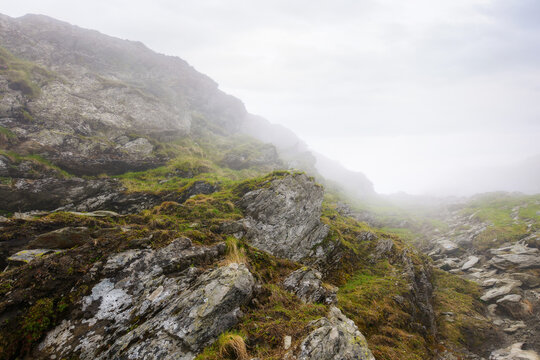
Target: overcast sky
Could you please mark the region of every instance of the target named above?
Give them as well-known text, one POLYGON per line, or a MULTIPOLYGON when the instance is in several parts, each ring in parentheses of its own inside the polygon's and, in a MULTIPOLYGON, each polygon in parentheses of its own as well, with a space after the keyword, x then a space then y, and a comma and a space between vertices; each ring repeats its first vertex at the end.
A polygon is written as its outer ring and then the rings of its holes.
POLYGON ((242 99, 249 111, 292 129, 313 149, 339 161, 349 168, 363 172, 374 182, 377 192, 394 192, 459 194, 502 187, 516 190, 511 181, 502 185, 490 182, 488 173, 479 174, 480 169, 503 169, 540 153, 540 0, 331 0, 160 0, 147 1, 133 0, 82 1, 64 0, 1 0, 0 12, 13 16, 40 13, 118 37, 141 41, 158 52, 179 56, 218 82, 223 90, 242 99))

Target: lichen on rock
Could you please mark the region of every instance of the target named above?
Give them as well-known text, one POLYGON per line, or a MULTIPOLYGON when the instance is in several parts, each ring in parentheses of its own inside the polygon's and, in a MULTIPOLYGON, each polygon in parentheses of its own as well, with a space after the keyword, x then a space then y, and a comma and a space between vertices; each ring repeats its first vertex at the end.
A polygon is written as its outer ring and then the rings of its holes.
POLYGON ((246 193, 239 202, 244 211, 245 218, 240 221, 243 229, 243 234, 247 241, 253 246, 277 256, 297 261, 312 256, 318 256, 316 249, 323 241, 328 233, 328 227, 320 221, 324 189, 305 174, 292 174, 270 181, 262 187, 246 193))

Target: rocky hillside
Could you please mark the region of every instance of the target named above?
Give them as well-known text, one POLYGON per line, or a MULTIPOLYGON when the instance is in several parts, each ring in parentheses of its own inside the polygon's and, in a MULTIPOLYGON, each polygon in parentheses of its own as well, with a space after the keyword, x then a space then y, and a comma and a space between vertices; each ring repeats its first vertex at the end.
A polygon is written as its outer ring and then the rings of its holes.
MULTIPOLYGON (((417 237, 434 239, 429 250, 441 270, 434 268, 432 260, 412 247, 410 233, 399 235, 368 211, 357 212, 343 203, 345 192, 330 191, 319 184, 325 180, 315 172, 315 158, 293 134, 246 113, 241 101, 221 92, 215 83, 178 58, 156 54, 141 44, 117 39, 41 16, 30 15, 16 19, 0 16, 0 267, 0 359, 343 359, 396 360, 478 358, 514 359, 505 353, 536 356, 530 348, 512 341, 534 322, 524 314, 535 314, 536 254, 528 241, 508 246, 497 241, 498 252, 488 259, 465 247, 452 261, 438 246, 451 241, 453 224, 436 234, 433 226, 417 237), (496 289, 511 287, 509 291, 486 300, 478 285, 464 278, 478 269, 473 257, 486 268, 477 271, 496 289), (507 278, 503 273, 484 274, 514 261, 514 256, 530 256, 532 265, 507 278), (494 320, 515 329, 514 336, 494 320), (506 317, 494 319, 493 311, 506 317), (443 263, 457 263, 446 269, 443 263)), ((373 194, 372 185, 358 173, 359 195, 373 194)), ((527 341, 535 341, 534 330, 527 341)))
MULTIPOLYGON (((464 205, 453 208, 443 216, 447 226, 437 230, 433 240, 430 254, 437 267, 454 274, 458 274, 480 286, 480 300, 489 305, 486 319, 500 331, 496 343, 492 345, 491 359, 539 359, 540 349, 540 197, 515 194, 496 193, 476 197, 464 205)), ((447 321, 459 318, 461 314, 449 314, 447 321)))
MULTIPOLYGON (((540 313, 540 196, 501 192, 478 195, 470 199, 452 199, 453 205, 436 204, 432 201, 425 202, 412 212, 413 198, 407 198, 408 217, 396 210, 374 213, 367 220, 387 227, 414 242, 435 261, 435 287, 434 306, 439 315, 438 328, 442 344, 464 354, 465 358, 474 357, 469 351, 494 359, 539 359, 540 330, 538 326, 540 313), (480 328, 483 334, 470 337, 456 332, 456 327, 466 329, 466 333, 477 333, 480 328), (444 300, 448 295, 460 298, 458 308, 444 300), (466 280, 460 283, 450 275, 457 275, 466 280), (460 284, 457 291, 448 287, 460 284), (455 348, 456 343, 462 350, 455 348)), ((352 216, 366 219, 365 211, 352 216)))

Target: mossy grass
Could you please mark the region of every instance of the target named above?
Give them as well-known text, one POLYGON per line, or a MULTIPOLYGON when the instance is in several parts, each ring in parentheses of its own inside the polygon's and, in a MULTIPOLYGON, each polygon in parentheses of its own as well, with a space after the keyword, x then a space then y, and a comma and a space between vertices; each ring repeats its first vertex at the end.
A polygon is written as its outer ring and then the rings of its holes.
POLYGON ((0 155, 3 155, 7 157, 16 164, 19 164, 24 161, 30 161, 34 163, 55 171, 59 175, 64 178, 68 178, 72 176, 72 175, 55 165, 45 158, 38 154, 22 155, 15 152, 0 149, 0 155))
POLYGON ((259 306, 248 311, 237 327, 241 332, 249 335, 249 348, 251 356, 266 359, 282 359, 285 352, 283 348, 283 339, 285 335, 292 336, 292 346, 298 345, 312 329, 309 323, 326 315, 328 310, 327 306, 320 304, 305 304, 294 295, 284 290, 280 286, 273 284, 265 284, 263 290, 264 295, 260 297, 259 306))
POLYGON ((434 308, 437 318, 437 325, 440 338, 451 348, 461 347, 472 348, 480 346, 488 335, 488 331, 491 327, 491 322, 482 314, 484 313, 483 306, 479 299, 481 292, 479 285, 455 275, 436 269, 434 272, 434 308))
POLYGON ((499 192, 484 194, 476 197, 466 205, 462 212, 463 214, 487 223, 488 227, 473 240, 473 246, 482 251, 498 246, 508 242, 516 242, 526 237, 533 231, 540 229, 540 195, 530 195, 499 192))
POLYGON ((16 134, 14 133, 9 129, 2 126, 0 126, 0 140, 3 136, 4 139, 14 139, 16 138, 16 134))
POLYGON ((411 316, 405 304, 399 304, 396 299, 401 298, 406 302, 405 298, 409 289, 406 280, 401 276, 402 272, 399 266, 390 264, 385 260, 365 268, 353 276, 338 292, 338 304, 345 314, 353 320, 365 336, 372 352, 377 359, 393 360, 391 359, 418 360, 429 358, 431 342, 425 336, 411 327, 411 316))
POLYGON ((55 77, 52 73, 43 67, 29 61, 23 60, 15 56, 5 48, 0 47, 0 75, 5 76, 11 89, 19 91, 26 96, 30 98, 36 98, 41 92, 40 87, 47 81, 55 77))

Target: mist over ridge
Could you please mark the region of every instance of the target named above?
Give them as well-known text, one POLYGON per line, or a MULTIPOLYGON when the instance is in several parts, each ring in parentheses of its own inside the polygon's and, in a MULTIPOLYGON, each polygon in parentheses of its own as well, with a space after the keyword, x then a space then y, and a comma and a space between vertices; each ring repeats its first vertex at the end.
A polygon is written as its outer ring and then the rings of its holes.
POLYGON ((501 0, 399 1, 385 0, 202 2, 159 0, 152 3, 120 0, 69 3, 65 0, 18 0, 0 6, 0 359, 302 360, 540 360, 540 168, 537 39, 536 4, 529 1, 510 6, 501 0))
POLYGON ((538 27, 529 19, 538 9, 532 0, 510 7, 501 1, 447 2, 437 5, 416 1, 404 5, 387 2, 361 2, 353 5, 346 0, 337 4, 312 7, 302 4, 288 7, 283 1, 270 4, 246 4, 235 1, 210 8, 193 4, 174 5, 164 2, 149 8, 135 2, 128 10, 118 2, 92 5, 79 4, 84 11, 76 11, 68 4, 52 6, 34 1, 24 1, 1 9, 9 15, 20 16, 27 12, 39 12, 112 35, 139 41, 160 52, 181 57, 219 83, 221 89, 241 99, 249 111, 291 129, 311 149, 341 163, 350 170, 363 173, 372 181, 377 192, 387 194, 401 191, 422 195, 471 195, 478 192, 500 190, 536 193, 540 148, 537 140, 540 135, 536 94, 538 74, 538 27), (195 18, 205 19, 196 23, 195 18))

